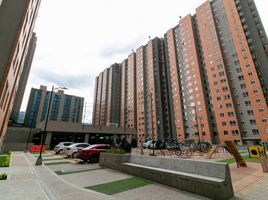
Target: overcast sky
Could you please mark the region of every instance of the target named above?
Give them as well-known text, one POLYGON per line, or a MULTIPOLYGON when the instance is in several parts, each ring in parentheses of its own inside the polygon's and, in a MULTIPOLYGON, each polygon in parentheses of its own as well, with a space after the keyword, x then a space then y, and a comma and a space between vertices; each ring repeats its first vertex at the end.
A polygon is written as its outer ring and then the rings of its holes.
MULTIPOLYGON (((35 29, 38 38, 36 51, 21 110, 26 110, 27 103, 31 87, 39 88, 40 85, 47 85, 50 91, 52 85, 57 86, 64 86, 70 89, 64 93, 85 97, 85 102, 87 102, 85 122, 90 122, 93 102, 94 84, 95 77, 103 70, 115 62, 119 63, 128 56, 132 49, 136 50, 140 46, 148 42, 148 36, 155 37, 162 37, 167 30, 177 25, 180 16, 184 17, 189 13, 193 14, 196 7, 202 4, 206 0, 116 0, 97 0, 93 1, 87 0, 43 0, 41 5, 36 24, 35 29)), ((265 12, 268 7, 268 0, 255 0, 255 1, 267 32, 268 20, 268 16, 265 12)))

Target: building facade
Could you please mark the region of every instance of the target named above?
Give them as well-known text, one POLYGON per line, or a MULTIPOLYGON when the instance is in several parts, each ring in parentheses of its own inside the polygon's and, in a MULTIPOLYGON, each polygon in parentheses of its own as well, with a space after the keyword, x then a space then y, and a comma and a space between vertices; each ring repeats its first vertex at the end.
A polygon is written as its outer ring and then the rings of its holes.
POLYGON ((121 99, 121 68, 120 64, 115 63, 110 67, 109 72, 108 92, 107 111, 106 126, 111 126, 120 127, 120 115, 121 107, 120 103, 121 99))
POLYGON ((12 111, 10 117, 10 119, 14 121, 15 122, 17 122, 19 117, 20 111, 21 106, 25 90, 30 72, 33 59, 36 47, 36 43, 37 39, 36 34, 33 32, 31 40, 29 45, 29 49, 27 55, 24 65, 20 80, 19 82, 17 91, 13 105, 12 111))
MULTIPOLYGON (((84 98, 71 95, 64 94, 64 90, 58 90, 57 92, 53 92, 51 103, 51 108, 50 108, 48 120, 56 122, 77 123, 82 123, 83 107, 84 102, 84 98)), ((35 127, 46 119, 48 107, 51 91, 47 91, 47 86, 40 86, 40 89, 32 88, 29 98, 26 112, 24 122, 25 126, 30 127, 35 127)))
POLYGON ((3 139, 5 134, 8 122, 13 105, 14 99, 17 92, 18 84, 20 80, 21 74, 23 70, 25 61, 28 51, 36 18, 40 4, 41 0, 23 0, 19 1, 13 0, 2 0, 0 6, 0 75, 0 148, 2 145, 3 139))
POLYGON ((253 0, 214 0, 206 1, 196 9, 196 13, 180 18, 178 25, 168 30, 163 38, 150 39, 146 45, 142 45, 128 56, 127 64, 125 60, 122 65, 121 91, 121 126, 136 128, 139 141, 149 138, 164 140, 173 139, 192 142, 208 141, 215 144, 223 143, 227 140, 231 140, 238 144, 268 142, 268 110, 267 105, 268 101, 268 81, 264 78, 268 76, 268 40, 255 4, 253 0))

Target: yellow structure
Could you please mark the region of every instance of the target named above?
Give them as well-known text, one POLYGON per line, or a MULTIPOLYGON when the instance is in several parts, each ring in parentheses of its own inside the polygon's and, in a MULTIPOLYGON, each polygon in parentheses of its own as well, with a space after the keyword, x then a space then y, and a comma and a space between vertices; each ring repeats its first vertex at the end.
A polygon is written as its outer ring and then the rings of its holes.
POLYGON ((259 145, 255 146, 249 146, 248 149, 249 154, 250 158, 260 158, 262 154, 263 155, 266 157, 266 153, 264 147, 263 147, 259 145))

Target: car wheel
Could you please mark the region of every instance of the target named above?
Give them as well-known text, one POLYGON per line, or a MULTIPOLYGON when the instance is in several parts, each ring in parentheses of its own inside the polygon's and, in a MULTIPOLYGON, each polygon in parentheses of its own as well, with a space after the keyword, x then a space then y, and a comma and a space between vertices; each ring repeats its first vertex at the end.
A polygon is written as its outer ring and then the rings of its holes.
POLYGON ((90 159, 90 163, 95 163, 99 162, 99 156, 97 155, 92 155, 90 159))
POLYGON ((61 155, 63 154, 63 149, 60 149, 57 153, 61 155))
POLYGON ((74 152, 72 155, 73 158, 76 158, 77 156, 77 152, 74 152))

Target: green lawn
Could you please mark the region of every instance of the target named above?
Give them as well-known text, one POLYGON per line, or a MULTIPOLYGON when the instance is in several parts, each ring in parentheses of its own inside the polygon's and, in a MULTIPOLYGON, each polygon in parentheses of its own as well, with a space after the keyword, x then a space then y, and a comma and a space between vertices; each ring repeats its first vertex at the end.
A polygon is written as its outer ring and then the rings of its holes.
POLYGON ((143 179, 136 177, 130 177, 132 178, 122 179, 124 180, 115 181, 108 183, 98 185, 87 187, 85 188, 92 190, 109 195, 110 195, 126 191, 140 187, 142 187, 147 185, 152 184, 152 182, 148 180, 143 179))
POLYGON ((0 155, 0 167, 9 167, 10 164, 11 154, 2 154, 4 155, 0 155))
POLYGON ((60 161, 62 162, 57 162, 45 163, 45 165, 53 165, 66 164, 73 164, 71 162, 65 161, 60 161))
POLYGON ((79 171, 64 172, 60 171, 53 171, 58 175, 66 175, 70 174, 79 173, 93 171, 101 169, 104 169, 100 167, 92 169, 79 170, 79 171))
MULTIPOLYGON (((246 162, 250 162, 259 163, 259 161, 260 163, 259 158, 250 158, 247 154, 246 156, 242 156, 245 160, 246 162)), ((235 158, 230 158, 226 159, 217 161, 217 162, 228 163, 226 164, 231 164, 236 162, 235 158)))
POLYGON ((47 161, 58 160, 64 160, 64 158, 60 157, 62 158, 44 158, 43 161, 47 161))

